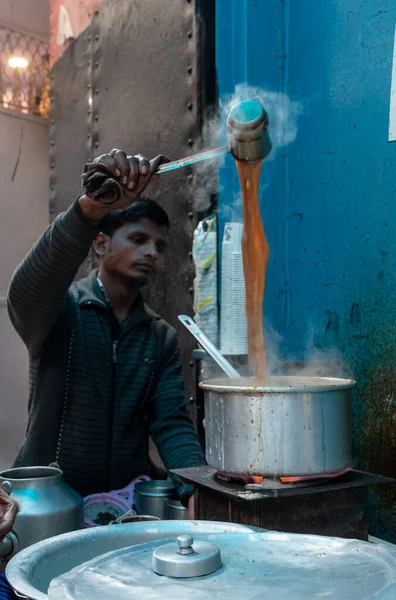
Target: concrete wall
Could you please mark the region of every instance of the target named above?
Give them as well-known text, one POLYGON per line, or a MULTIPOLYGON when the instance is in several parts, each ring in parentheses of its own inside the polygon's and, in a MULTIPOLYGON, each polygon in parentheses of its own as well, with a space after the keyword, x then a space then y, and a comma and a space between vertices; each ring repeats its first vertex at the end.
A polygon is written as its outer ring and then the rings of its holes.
POLYGON ((48 224, 48 150, 49 146, 48 123, 40 119, 0 109, 0 173, 1 191, 0 214, 0 407, 0 469, 10 465, 23 438, 27 417, 28 381, 28 365, 26 349, 14 331, 9 321, 5 301, 8 285, 14 269, 23 258, 31 246, 48 224))
POLYGON ((0 22, 11 29, 15 29, 37 37, 48 42, 49 36, 49 0, 0 0, 0 22))

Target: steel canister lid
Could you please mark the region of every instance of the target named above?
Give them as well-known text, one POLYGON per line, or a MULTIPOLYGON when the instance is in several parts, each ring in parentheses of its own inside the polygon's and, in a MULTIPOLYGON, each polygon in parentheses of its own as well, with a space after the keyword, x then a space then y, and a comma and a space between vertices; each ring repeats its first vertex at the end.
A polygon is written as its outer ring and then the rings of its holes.
POLYGON ((195 541, 191 535, 182 535, 177 538, 176 543, 172 542, 161 546, 154 550, 152 558, 152 570, 156 573, 160 575, 177 578, 184 578, 199 577, 211 574, 221 568, 222 564, 221 557, 221 553, 219 547, 214 544, 203 541, 195 541))
POLYGON ((175 493, 175 487, 171 481, 161 480, 151 480, 149 481, 144 481, 138 482, 135 486, 135 490, 138 494, 143 496, 158 497, 168 497, 175 493))

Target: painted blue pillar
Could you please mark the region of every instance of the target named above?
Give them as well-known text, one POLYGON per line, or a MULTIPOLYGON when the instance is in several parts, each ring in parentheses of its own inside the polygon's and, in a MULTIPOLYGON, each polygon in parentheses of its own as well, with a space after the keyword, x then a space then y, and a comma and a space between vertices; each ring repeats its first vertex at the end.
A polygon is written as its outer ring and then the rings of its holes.
MULTIPOLYGON (((233 93, 236 85, 243 82, 274 92, 282 92, 301 104, 297 138, 293 143, 277 152, 273 160, 265 163, 260 198, 262 214, 271 249, 265 304, 265 321, 280 336, 280 354, 289 359, 302 359, 313 352, 323 352, 324 360, 341 354, 358 382, 355 403, 355 443, 360 466, 385 475, 396 476, 396 142, 388 143, 388 127, 396 12, 396 1, 388 0, 217 0, 217 65, 220 96, 233 93)), ((385 487, 371 495, 371 531, 396 543, 396 488, 385 487)), ((239 188, 232 159, 220 171, 219 215, 221 225, 240 209, 236 201, 239 188)))

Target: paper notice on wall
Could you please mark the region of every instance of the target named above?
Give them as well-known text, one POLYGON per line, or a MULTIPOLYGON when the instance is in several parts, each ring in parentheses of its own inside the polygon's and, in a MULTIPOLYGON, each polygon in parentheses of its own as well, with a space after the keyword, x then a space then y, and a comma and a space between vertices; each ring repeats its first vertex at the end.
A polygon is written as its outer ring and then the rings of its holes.
POLYGON ((56 42, 58 46, 62 46, 68 42, 69 40, 74 38, 74 33, 72 23, 67 10, 62 4, 59 9, 59 13, 58 28, 56 42))
POLYGON ((394 46, 393 50, 392 73, 390 103, 389 126, 389 130, 388 141, 396 141, 396 27, 395 29, 394 46))

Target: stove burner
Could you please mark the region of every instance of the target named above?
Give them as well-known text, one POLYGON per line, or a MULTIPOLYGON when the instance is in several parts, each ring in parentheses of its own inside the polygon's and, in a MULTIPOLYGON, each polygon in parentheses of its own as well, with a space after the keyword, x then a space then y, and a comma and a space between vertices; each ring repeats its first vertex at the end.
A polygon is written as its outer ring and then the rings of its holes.
POLYGON ((218 480, 223 481, 228 483, 232 483, 244 485, 251 484, 259 484, 263 482, 263 477, 260 477, 240 474, 230 473, 221 471, 217 471, 215 476, 218 480))
POLYGON ((324 483, 326 480, 335 479, 353 470, 350 468, 347 468, 331 473, 301 476, 287 477, 266 478, 259 476, 255 476, 217 471, 214 476, 220 481, 244 486, 248 490, 258 491, 261 489, 278 489, 284 487, 309 487, 324 483))

